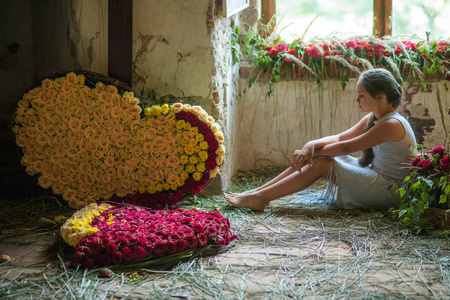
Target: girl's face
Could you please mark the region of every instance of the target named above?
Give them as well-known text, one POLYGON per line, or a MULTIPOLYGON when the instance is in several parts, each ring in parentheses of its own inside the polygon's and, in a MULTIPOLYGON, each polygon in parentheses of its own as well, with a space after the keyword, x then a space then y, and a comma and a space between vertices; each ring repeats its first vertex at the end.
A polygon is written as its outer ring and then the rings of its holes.
POLYGON ((373 97, 368 93, 364 86, 361 82, 358 82, 356 86, 357 94, 356 99, 355 99, 362 113, 368 112, 372 112, 379 102, 373 97))

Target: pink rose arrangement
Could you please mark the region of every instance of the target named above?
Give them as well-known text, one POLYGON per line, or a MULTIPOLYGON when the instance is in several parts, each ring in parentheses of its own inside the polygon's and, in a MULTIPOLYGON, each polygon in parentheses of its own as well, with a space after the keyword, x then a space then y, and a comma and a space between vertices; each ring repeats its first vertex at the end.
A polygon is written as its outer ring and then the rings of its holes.
POLYGON ((223 145, 224 137, 219 124, 200 107, 177 103, 171 105, 155 106, 142 110, 140 100, 131 92, 120 92, 115 85, 106 85, 100 81, 94 85, 82 75, 69 72, 63 77, 43 80, 40 86, 34 88, 24 95, 18 104, 15 114, 15 124, 12 129, 16 136, 16 144, 23 149, 22 163, 26 168, 28 174, 38 176, 38 184, 45 189, 50 188, 54 194, 62 196, 72 208, 79 208, 99 200, 109 200, 133 203, 149 207, 162 207, 176 204, 184 195, 201 191, 211 179, 215 177, 223 160, 225 149, 223 145))
POLYGON ((223 246, 228 244, 236 238, 236 234, 230 231, 230 224, 229 220, 216 211, 201 211, 176 209, 172 210, 153 210, 131 205, 113 205, 92 203, 80 210, 61 227, 61 235, 68 244, 74 246, 74 252, 72 262, 74 266, 80 266, 84 268, 103 267, 146 259, 151 260, 189 250, 194 250, 208 245, 223 246))
POLYGON ((446 209, 450 208, 450 158, 448 150, 443 146, 436 146, 430 150, 415 157, 410 166, 407 167, 411 169, 410 175, 406 177, 402 186, 397 192, 402 199, 400 207, 395 212, 405 225, 420 225, 420 214, 423 214, 426 208, 441 208, 446 209))

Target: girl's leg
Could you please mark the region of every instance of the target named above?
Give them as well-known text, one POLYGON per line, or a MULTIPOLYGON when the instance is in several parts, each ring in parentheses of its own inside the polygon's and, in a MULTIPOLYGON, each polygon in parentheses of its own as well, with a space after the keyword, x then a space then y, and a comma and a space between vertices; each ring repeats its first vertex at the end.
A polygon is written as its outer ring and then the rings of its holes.
POLYGON ((256 211, 263 211, 270 202, 281 197, 286 196, 305 189, 315 182, 317 180, 321 178, 327 179, 332 159, 328 158, 318 158, 313 161, 312 167, 307 165, 303 167, 301 172, 293 172, 286 176, 276 181, 271 184, 259 189, 241 194, 229 195, 225 195, 225 197, 230 204, 236 207, 243 207, 250 208, 256 211))

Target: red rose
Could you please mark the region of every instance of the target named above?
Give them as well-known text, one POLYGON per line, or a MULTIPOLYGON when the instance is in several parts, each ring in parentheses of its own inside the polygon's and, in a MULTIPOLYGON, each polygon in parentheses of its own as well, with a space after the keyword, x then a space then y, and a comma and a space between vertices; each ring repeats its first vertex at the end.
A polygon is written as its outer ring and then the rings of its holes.
POLYGON ((433 169, 433 164, 431 159, 427 159, 423 161, 422 168, 424 170, 429 170, 433 169))
POLYGON ((412 162, 413 167, 414 166, 417 166, 420 162, 421 161, 421 157, 419 156, 415 158, 412 162))
POLYGON ((172 254, 176 253, 177 251, 177 246, 175 242, 171 241, 167 241, 166 244, 166 250, 169 255, 172 254))
POLYGON ((115 264, 116 265, 121 263, 122 261, 122 252, 120 251, 116 251, 112 256, 112 260, 113 264, 115 264))
POLYGON ((122 256, 124 262, 128 262, 132 260, 133 258, 133 252, 127 247, 126 247, 123 249, 122 256))
POLYGON ((147 252, 145 248, 139 245, 138 245, 134 247, 133 252, 134 259, 140 259, 146 256, 147 254, 147 252))
POLYGON ((187 244, 185 240, 179 239, 181 240, 176 241, 176 246, 177 252, 181 252, 185 250, 187 246, 187 244))
POLYGON ((207 235, 204 233, 199 233, 197 237, 198 237, 198 239, 200 247, 202 247, 206 245, 207 243, 207 235))
POLYGON ((439 167, 442 169, 450 169, 450 158, 446 155, 440 160, 439 165, 439 167))
POLYGON ((432 149, 430 152, 432 154, 436 154, 443 155, 445 152, 445 148, 442 146, 437 146, 433 148, 432 149))
POLYGON ((216 168, 217 164, 215 160, 209 159, 205 162, 205 166, 207 170, 212 170, 216 168))
POLYGON ((106 253, 111 254, 115 253, 117 249, 117 245, 113 243, 111 243, 107 245, 106 248, 106 253))
POLYGON ((163 242, 157 241, 159 242, 156 242, 154 247, 153 249, 153 253, 157 255, 163 255, 165 251, 165 244, 163 242))

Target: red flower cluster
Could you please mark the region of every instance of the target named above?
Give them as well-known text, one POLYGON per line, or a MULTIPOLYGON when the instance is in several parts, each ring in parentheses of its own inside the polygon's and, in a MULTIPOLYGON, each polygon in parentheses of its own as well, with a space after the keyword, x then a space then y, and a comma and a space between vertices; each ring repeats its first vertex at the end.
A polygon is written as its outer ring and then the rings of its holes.
POLYGON ((415 169, 429 171, 435 169, 439 171, 444 171, 450 172, 450 158, 444 146, 435 146, 432 150, 428 151, 422 155, 417 156, 413 161, 411 165, 415 167, 415 169))
POLYGON ((145 257, 154 258, 203 247, 209 244, 221 246, 228 244, 237 237, 235 233, 230 232, 230 221, 216 211, 208 212, 176 209, 172 210, 149 210, 135 206, 115 206, 114 208, 103 211, 101 215, 93 219, 90 225, 100 229, 90 236, 83 238, 75 247, 73 258, 73 265, 88 268, 96 266, 109 266, 140 259, 145 257))
MULTIPOLYGON (((439 57, 448 59, 450 57, 449 44, 442 41, 434 42, 420 42, 416 43, 406 40, 402 41, 401 44, 393 44, 391 41, 380 39, 378 44, 376 40, 362 41, 357 39, 348 41, 340 40, 329 43, 304 43, 300 38, 287 45, 282 43, 272 46, 267 46, 261 45, 267 54, 274 62, 279 60, 283 55, 279 54, 287 53, 295 56, 306 64, 311 60, 323 59, 326 63, 330 61, 330 57, 335 56, 345 56, 348 62, 358 67, 360 66, 359 59, 374 60, 377 66, 385 65, 389 65, 388 62, 383 61, 383 57, 392 57, 403 58, 407 57, 412 60, 421 63, 430 55, 435 55, 439 57), (426 46, 427 50, 421 50, 426 46)), ((284 64, 296 64, 293 60, 289 58, 284 58, 284 64)), ((261 58, 260 54, 257 59, 261 58)))

